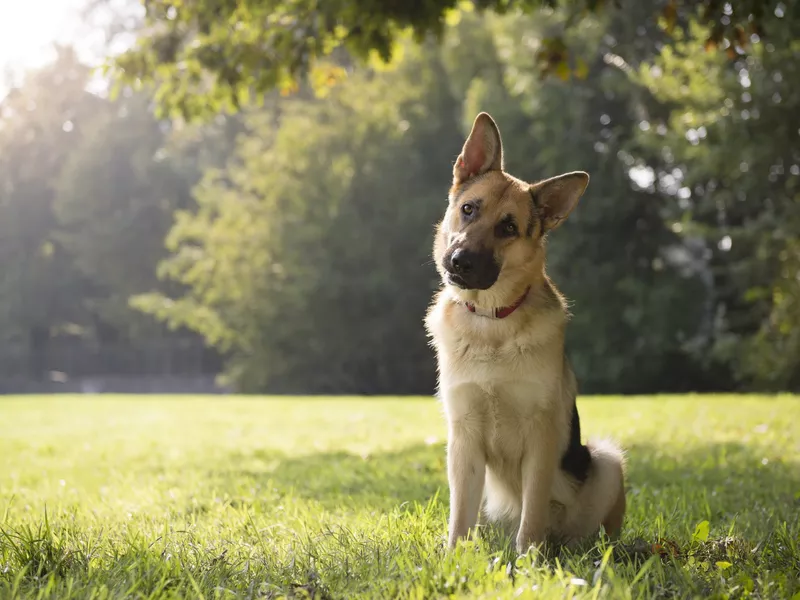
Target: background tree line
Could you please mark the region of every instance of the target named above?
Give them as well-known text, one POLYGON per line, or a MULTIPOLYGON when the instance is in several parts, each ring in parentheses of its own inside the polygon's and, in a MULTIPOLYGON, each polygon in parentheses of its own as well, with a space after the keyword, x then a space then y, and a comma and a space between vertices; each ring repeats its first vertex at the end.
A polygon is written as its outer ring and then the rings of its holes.
MULTIPOLYGON (((490 111, 503 130, 508 170, 531 181, 576 168, 588 171, 593 179, 579 208, 549 245, 549 272, 573 304, 568 350, 586 394, 697 390, 800 390, 800 78, 796 35, 800 16, 781 3, 769 3, 753 26, 725 38, 702 14, 680 6, 673 15, 660 1, 623 2, 623 9, 575 13, 570 4, 480 13, 470 4, 448 7, 438 39, 391 35, 391 63, 365 59, 346 45, 318 55, 314 67, 285 87, 270 79, 211 86, 207 95, 185 92, 204 81, 203 69, 179 61, 160 76, 170 87, 140 78, 152 57, 138 48, 118 60, 130 77, 114 99, 87 91, 91 71, 66 47, 53 64, 26 76, 0 103, 0 331, 8 370, 40 378, 50 367, 48 350, 70 338, 101 349, 122 346, 147 356, 153 340, 202 340, 209 348, 201 364, 213 371, 221 359, 227 378, 242 392, 431 394, 436 374, 420 321, 438 281, 429 257, 433 225, 443 212, 452 163, 476 112, 490 111), (202 108, 212 106, 215 117, 196 122, 183 119, 202 108), (547 63, 551 76, 542 79, 542 53, 564 52, 547 63)), ((269 59, 225 54, 212 68, 250 74, 269 59)), ((743 20, 735 4, 721 4, 720 21, 743 20)), ((184 19, 163 3, 165 24, 184 19)), ((139 35, 148 44, 161 39, 143 25, 139 35)))

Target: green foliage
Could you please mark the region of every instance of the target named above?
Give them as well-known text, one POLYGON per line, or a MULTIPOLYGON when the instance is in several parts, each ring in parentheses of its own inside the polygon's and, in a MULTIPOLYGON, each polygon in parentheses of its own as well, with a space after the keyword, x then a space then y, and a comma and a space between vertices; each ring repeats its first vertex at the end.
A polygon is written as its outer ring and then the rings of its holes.
MULTIPOLYGON (((640 89, 621 69, 568 84, 559 81, 537 82, 527 48, 562 26, 566 15, 483 18, 467 11, 447 35, 442 47, 407 48, 407 56, 388 72, 357 71, 329 91, 325 98, 282 99, 276 109, 252 112, 249 133, 239 141, 237 157, 221 172, 212 172, 196 190, 200 210, 181 214, 168 240, 174 256, 162 265, 162 275, 187 287, 184 296, 147 295, 136 298, 136 306, 174 325, 191 327, 231 356, 228 375, 240 389, 251 391, 344 392, 424 392, 433 388, 432 356, 425 346, 420 321, 437 279, 429 263, 431 226, 439 217, 452 162, 477 111, 488 110, 498 119, 505 138, 507 169, 532 181, 576 168, 596 174, 581 207, 550 244, 551 273, 573 303, 575 315, 569 331, 571 357, 584 390, 633 392, 646 390, 703 387, 702 375, 687 369, 686 340, 696 334, 699 313, 686 310, 701 289, 697 279, 665 264, 663 251, 680 240, 663 222, 661 198, 633 188, 628 174, 634 131, 629 115, 641 107, 640 89), (671 374, 680 368, 686 375, 679 383, 671 374)), ((602 39, 613 32, 618 50, 647 54, 639 45, 643 36, 625 21, 583 21, 569 43, 589 61, 599 64, 607 50, 602 39)))
MULTIPOLYGON (((37 351, 46 340, 53 322, 61 323, 75 318, 81 307, 73 291, 83 283, 60 240, 54 235, 57 219, 54 209, 55 191, 61 170, 69 158, 71 149, 84 135, 84 128, 100 102, 84 90, 89 78, 89 71, 69 49, 60 49, 56 61, 39 71, 29 74, 21 86, 12 89, 0 105, 0 254, 3 258, 3 267, 0 272, 0 331, 3 341, 13 339, 37 351), (52 93, 57 86, 60 93, 52 93)), ((29 366, 35 371, 40 367, 35 362, 29 366)))
POLYGON ((173 212, 191 203, 189 186, 165 150, 166 128, 153 117, 149 98, 143 94, 103 105, 101 114, 96 114, 86 128, 84 139, 73 147, 71 155, 61 173, 54 209, 59 223, 57 236, 75 266, 97 292, 91 302, 94 313, 118 334, 136 334, 135 329, 148 328, 152 331, 154 322, 150 319, 136 319, 137 314, 129 309, 130 295, 158 286, 154 267, 166 255, 163 240, 171 224, 173 212))
POLYGON ((355 75, 332 90, 324 102, 313 98, 284 101, 278 111, 257 113, 248 120, 250 133, 239 141, 236 156, 222 172, 211 172, 197 188, 198 212, 180 214, 168 240, 174 256, 162 265, 162 274, 189 287, 189 294, 177 300, 151 295, 136 298, 137 306, 174 324, 191 326, 231 355, 231 371, 240 389, 312 392, 355 391, 368 392, 417 391, 433 383, 433 367, 420 322, 436 281, 429 264, 432 224, 439 215, 445 193, 452 149, 460 142, 455 124, 445 117, 456 107, 443 88, 440 66, 434 53, 409 48, 409 56, 400 69, 376 76, 367 73, 355 75))
POLYGON ((651 63, 642 66, 637 78, 667 109, 653 114, 649 129, 640 133, 641 144, 661 159, 652 162, 663 194, 672 198, 666 213, 674 231, 705 248, 705 256, 699 260, 710 275, 714 331, 698 350, 705 360, 729 364, 743 385, 782 390, 799 384, 797 364, 800 360, 800 276, 800 152, 796 141, 800 127, 800 76, 794 32, 800 23, 798 12, 788 14, 772 19, 772 42, 746 58, 731 62, 697 49, 697 42, 708 33, 701 25, 692 26, 688 38, 665 50, 651 63))
MULTIPOLYGON (((190 185, 199 175, 170 153, 170 124, 155 120, 150 96, 127 94, 115 103, 87 91, 92 70, 80 62, 71 48, 61 48, 53 63, 30 73, 0 101, 0 251, 5 261, 0 276, 0 340, 3 344, 0 371, 5 376, 43 379, 53 367, 47 356, 55 340, 92 344, 148 342, 163 336, 162 325, 129 308, 130 295, 153 288, 178 292, 176 286, 165 286, 155 278, 156 264, 167 255, 163 240, 172 223, 174 210, 191 204, 190 185)), ((191 156, 191 142, 180 147, 183 157, 191 156)))
POLYGON ((374 399, 115 397, 4 398, 0 404, 0 509, 0 597, 25 599, 310 597, 343 598, 596 598, 790 598, 800 592, 800 534, 796 495, 800 489, 800 399, 720 396, 581 399, 579 406, 587 434, 615 436, 628 447, 628 517, 617 545, 599 539, 574 552, 553 549, 542 557, 517 557, 503 538, 491 536, 449 552, 444 549, 448 496, 445 460, 446 427, 438 403, 428 398, 374 399))
MULTIPOLYGON (((457 23, 459 10, 495 11, 499 13, 532 12, 537 9, 563 8, 570 14, 567 25, 589 18, 601 8, 624 20, 635 4, 600 0, 429 0, 410 2, 383 2, 379 0, 250 0, 242 3, 223 0, 156 0, 145 3, 146 23, 137 46, 114 60, 112 69, 130 84, 153 80, 160 84, 158 99, 167 113, 186 117, 214 115, 218 110, 234 110, 278 87, 286 93, 295 89, 308 74, 333 55, 344 52, 361 61, 371 58, 389 62, 410 32, 416 41, 442 36, 447 24, 457 23)), ((726 4, 715 0, 671 0, 665 4, 648 2, 647 20, 655 23, 659 17, 663 28, 671 32, 700 5, 704 22, 713 26, 707 46, 723 45, 743 51, 751 32, 764 36, 763 16, 774 9, 778 0, 732 0, 726 4)), ((559 31, 545 39, 536 56, 537 72, 567 78, 573 72, 584 75, 589 67, 581 59, 571 61, 570 48, 559 31)))

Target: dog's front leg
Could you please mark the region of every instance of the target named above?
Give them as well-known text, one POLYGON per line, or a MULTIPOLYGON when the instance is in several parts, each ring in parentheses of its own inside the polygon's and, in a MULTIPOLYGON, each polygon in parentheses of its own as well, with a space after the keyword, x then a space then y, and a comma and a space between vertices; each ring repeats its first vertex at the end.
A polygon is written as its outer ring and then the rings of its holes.
POLYGON ((447 455, 448 477, 450 489, 450 515, 448 544, 450 548, 454 547, 459 539, 465 536, 476 526, 483 494, 486 461, 482 435, 482 412, 480 391, 466 386, 451 391, 447 396, 445 403, 448 421, 448 444, 447 455))
POLYGON ((450 500, 449 547, 453 548, 459 539, 466 536, 476 526, 483 493, 485 473, 485 456, 478 436, 464 423, 455 423, 450 425, 450 434, 448 444, 448 476, 450 487, 450 500))
POLYGON ((521 480, 522 484, 522 515, 516 541, 517 552, 525 553, 531 545, 542 545, 547 535, 550 499, 557 466, 557 440, 555 434, 555 426, 545 419, 534 424, 523 456, 521 480))

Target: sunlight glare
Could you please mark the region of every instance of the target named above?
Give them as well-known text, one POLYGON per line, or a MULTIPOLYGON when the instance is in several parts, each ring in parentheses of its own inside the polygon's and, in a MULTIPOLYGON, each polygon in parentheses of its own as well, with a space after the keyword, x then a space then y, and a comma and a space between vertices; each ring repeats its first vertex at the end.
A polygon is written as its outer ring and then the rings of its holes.
POLYGON ((75 39, 80 22, 79 12, 86 0, 26 0, 22 1, 6 0, 0 3, 0 70, 12 69, 13 71, 40 66, 53 57, 52 45, 57 42, 67 43, 75 39))

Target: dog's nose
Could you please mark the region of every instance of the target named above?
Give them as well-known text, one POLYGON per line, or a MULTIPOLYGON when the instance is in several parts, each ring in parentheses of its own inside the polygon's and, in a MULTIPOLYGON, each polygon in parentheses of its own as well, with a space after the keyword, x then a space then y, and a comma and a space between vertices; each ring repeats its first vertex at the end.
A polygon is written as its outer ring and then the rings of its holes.
POLYGON ((456 248, 444 262, 444 266, 451 276, 447 279, 451 284, 464 289, 487 289, 493 285, 499 276, 500 267, 490 250, 477 251, 464 248, 456 248))
POLYGON ((473 266, 473 263, 469 253, 463 249, 458 249, 452 254, 451 261, 454 271, 459 274, 465 274, 472 270, 473 266))

